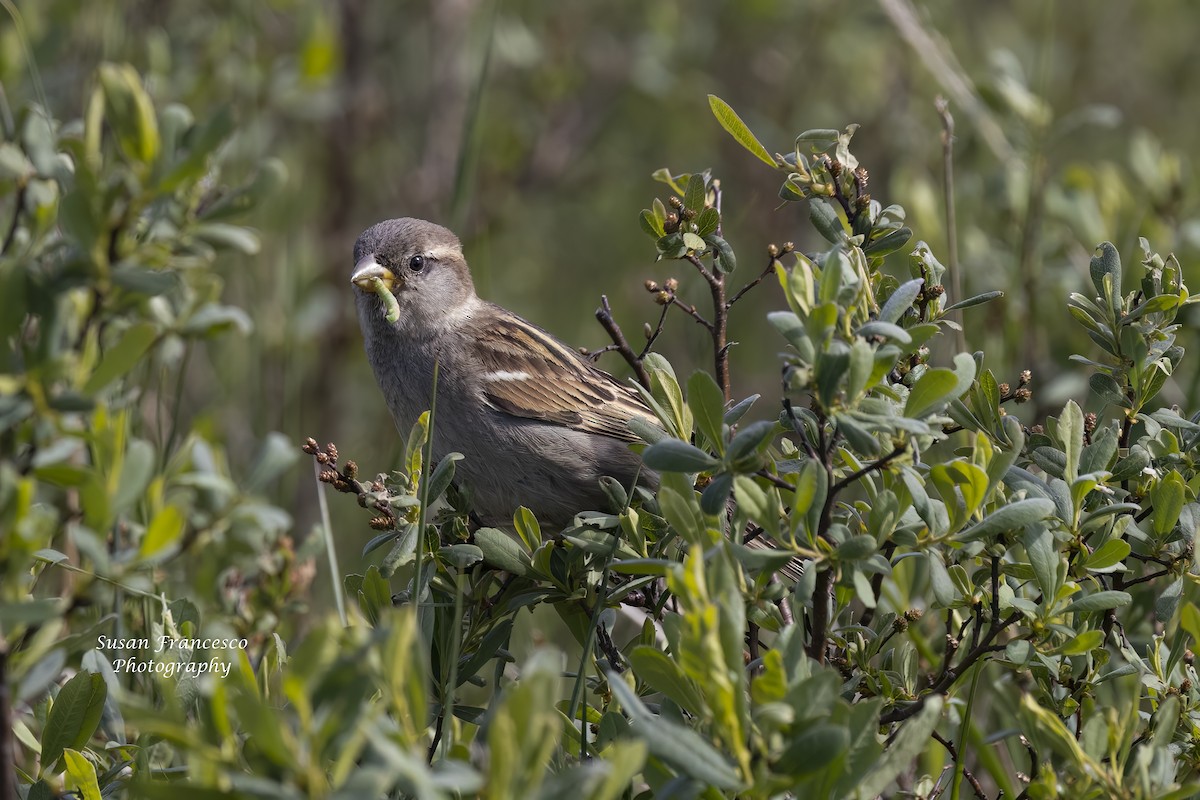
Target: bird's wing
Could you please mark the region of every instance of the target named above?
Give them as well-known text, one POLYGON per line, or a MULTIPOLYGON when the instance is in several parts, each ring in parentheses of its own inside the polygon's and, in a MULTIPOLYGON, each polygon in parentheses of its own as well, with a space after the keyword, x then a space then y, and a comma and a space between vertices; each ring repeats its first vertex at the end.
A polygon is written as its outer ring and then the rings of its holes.
POLYGON ((639 417, 656 426, 662 425, 633 390, 592 365, 575 352, 543 330, 506 312, 478 322, 478 329, 473 331, 479 360, 479 375, 485 400, 497 410, 519 417, 544 421, 587 432, 632 442, 639 439, 628 427, 629 418, 639 417))

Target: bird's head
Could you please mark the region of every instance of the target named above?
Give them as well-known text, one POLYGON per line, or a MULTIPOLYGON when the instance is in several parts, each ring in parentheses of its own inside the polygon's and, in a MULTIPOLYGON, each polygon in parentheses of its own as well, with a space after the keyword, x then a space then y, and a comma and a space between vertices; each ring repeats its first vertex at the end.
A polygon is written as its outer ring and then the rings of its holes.
POLYGON ((435 335, 470 312, 478 301, 460 242, 453 232, 433 223, 411 217, 382 221, 360 234, 354 246, 354 267, 350 282, 355 286, 360 315, 376 315, 381 323, 386 312, 385 298, 376 296, 380 285, 394 296, 399 309, 399 318, 394 324, 397 330, 412 336, 435 335))

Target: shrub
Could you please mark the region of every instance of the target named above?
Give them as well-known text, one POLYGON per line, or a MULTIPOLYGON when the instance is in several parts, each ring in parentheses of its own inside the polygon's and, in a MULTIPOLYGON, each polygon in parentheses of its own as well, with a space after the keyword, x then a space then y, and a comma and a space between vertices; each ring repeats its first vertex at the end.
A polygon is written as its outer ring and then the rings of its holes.
POLYGON ((171 392, 189 349, 249 324, 246 312, 222 305, 213 261, 224 247, 254 251, 253 232, 227 222, 280 181, 272 162, 241 188, 219 191, 218 148, 231 126, 221 115, 198 124, 181 106, 156 108, 130 67, 103 66, 81 123, 58 125, 45 109, 26 109, 0 149, 11 223, 0 254, 4 381, 0 388, 0 517, 3 521, 0 668, 4 747, 18 773, 2 777, 28 797, 124 791, 134 797, 233 796, 850 797, 971 791, 1042 797, 1186 797, 1196 792, 1193 640, 1200 635, 1193 571, 1198 421, 1155 403, 1181 361, 1176 315, 1190 300, 1178 261, 1145 250, 1131 277, 1111 244, 1097 248, 1089 288, 1068 303, 1097 349, 1089 358, 1092 414, 1072 400, 1055 416, 1025 424, 1008 411, 1032 396, 1033 375, 993 376, 980 352, 935 358, 931 346, 962 310, 999 296, 946 297, 943 266, 924 242, 911 247, 903 209, 874 200, 850 147, 853 130, 803 132, 789 155, 772 155, 720 99, 710 100, 720 125, 783 178, 782 200, 805 203, 825 250, 805 255, 789 244, 766 248, 763 269, 733 290, 738 258, 724 235, 721 185, 707 173, 657 175, 674 193, 640 215, 659 257, 677 261, 712 299, 708 309, 686 303, 677 280, 646 285, 662 311, 636 352, 604 303, 597 315, 668 433, 642 428, 646 463, 663 474, 657 493, 606 485, 610 508, 582 512, 565 531, 547 531, 521 510, 510 533, 468 525, 468 503, 453 486, 456 455, 431 463, 427 414, 409 436, 401 469, 368 480, 332 446, 304 443, 326 485, 358 496, 378 533, 363 549, 376 563, 344 580, 352 607, 297 625, 294 614, 313 572, 289 542, 289 516, 260 495, 293 458, 280 437, 268 437, 248 474, 231 475, 220 445, 180 420, 171 392), (747 291, 777 279, 788 308, 768 315, 784 349, 779 402, 738 397, 727 320, 747 291), (549 647, 517 666, 510 651, 516 617, 536 605, 554 610, 580 644, 570 663, 549 647), (671 314, 701 326, 712 339, 712 367, 682 380, 653 348, 671 314), (631 639, 616 626, 619 606, 639 610, 645 621, 631 639), (155 650, 159 638, 221 640, 155 650), (148 673, 115 666, 114 655, 146 663, 148 673))

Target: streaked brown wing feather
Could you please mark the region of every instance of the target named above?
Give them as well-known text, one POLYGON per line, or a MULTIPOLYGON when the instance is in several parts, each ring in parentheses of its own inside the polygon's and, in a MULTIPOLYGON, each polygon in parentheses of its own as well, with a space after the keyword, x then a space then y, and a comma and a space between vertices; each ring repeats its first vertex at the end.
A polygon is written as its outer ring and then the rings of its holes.
POLYGON ((638 437, 628 429, 628 420, 635 415, 657 425, 658 421, 633 390, 592 365, 545 331, 510 314, 504 313, 476 323, 480 329, 474 332, 480 360, 479 368, 486 400, 498 410, 519 417, 535 419, 626 441, 636 441, 638 437))

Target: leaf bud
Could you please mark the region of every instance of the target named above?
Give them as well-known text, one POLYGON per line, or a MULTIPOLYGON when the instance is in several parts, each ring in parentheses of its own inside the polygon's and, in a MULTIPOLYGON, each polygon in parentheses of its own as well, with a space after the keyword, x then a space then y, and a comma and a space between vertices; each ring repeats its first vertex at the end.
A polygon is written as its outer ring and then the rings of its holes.
POLYGON ((671 294, 666 291, 660 291, 655 298, 655 302, 660 305, 666 305, 671 302, 671 294))
POLYGON ((678 280, 673 277, 666 280, 664 287, 666 291, 673 293, 677 291, 678 287, 678 280))
POLYGON ((644 283, 644 287, 646 291, 651 292, 655 292, 659 291, 659 286, 657 282, 648 278, 644 283))

